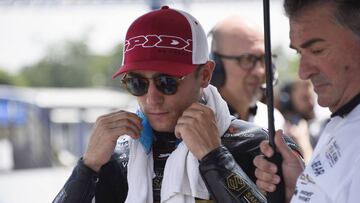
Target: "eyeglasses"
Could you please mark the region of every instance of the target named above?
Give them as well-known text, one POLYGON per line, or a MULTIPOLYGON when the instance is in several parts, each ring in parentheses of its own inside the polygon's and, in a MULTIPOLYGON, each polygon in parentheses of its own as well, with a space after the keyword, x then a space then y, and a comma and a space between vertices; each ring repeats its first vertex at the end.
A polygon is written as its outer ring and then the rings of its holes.
POLYGON ((166 95, 172 95, 176 93, 180 81, 184 80, 186 76, 178 77, 171 76, 164 74, 159 74, 154 76, 150 78, 147 78, 139 74, 133 73, 129 73, 131 74, 125 74, 121 80, 121 82, 130 93, 135 96, 142 96, 146 94, 148 90, 150 82, 150 79, 153 80, 156 87, 159 91, 166 95))
MULTIPOLYGON (((260 61, 261 64, 264 68, 265 59, 264 55, 258 56, 257 56, 253 54, 245 54, 238 56, 230 56, 219 54, 217 53, 218 56, 222 58, 234 60, 236 60, 237 63, 241 68, 249 70, 255 68, 257 62, 260 61)), ((271 57, 276 58, 276 54, 271 57)))

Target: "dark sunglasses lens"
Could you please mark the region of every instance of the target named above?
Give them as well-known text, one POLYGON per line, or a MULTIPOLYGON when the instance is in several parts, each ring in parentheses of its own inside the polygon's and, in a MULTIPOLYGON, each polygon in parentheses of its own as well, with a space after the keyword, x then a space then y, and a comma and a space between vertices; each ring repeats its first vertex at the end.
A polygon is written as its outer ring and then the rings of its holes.
POLYGON ((136 77, 128 77, 130 78, 126 78, 125 81, 126 87, 130 93, 136 96, 141 96, 147 93, 148 86, 148 82, 146 78, 136 77))
POLYGON ((177 89, 177 78, 176 78, 169 76, 161 75, 155 78, 155 80, 156 86, 158 90, 167 95, 172 95, 176 93, 177 89))

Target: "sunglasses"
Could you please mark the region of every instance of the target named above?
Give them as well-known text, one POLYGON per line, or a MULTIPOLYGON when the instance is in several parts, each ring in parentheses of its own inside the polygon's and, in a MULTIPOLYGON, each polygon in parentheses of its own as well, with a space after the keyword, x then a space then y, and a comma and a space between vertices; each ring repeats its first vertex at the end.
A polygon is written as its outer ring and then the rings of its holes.
MULTIPOLYGON (((237 64, 242 68, 248 70, 255 68, 257 62, 259 61, 264 68, 265 59, 264 55, 259 56, 252 54, 245 54, 238 56, 230 56, 219 54, 217 53, 218 56, 222 58, 234 60, 236 60, 237 64)), ((276 58, 276 55, 272 55, 273 58, 276 58)))
POLYGON ((186 76, 178 77, 171 76, 164 74, 160 74, 152 76, 154 77, 148 78, 143 76, 139 74, 133 73, 129 73, 131 74, 125 74, 121 80, 122 85, 128 90, 128 92, 135 96, 142 96, 146 94, 148 90, 150 82, 150 80, 153 80, 156 87, 159 91, 166 95, 172 95, 176 93, 179 85, 180 81, 184 80, 186 76))

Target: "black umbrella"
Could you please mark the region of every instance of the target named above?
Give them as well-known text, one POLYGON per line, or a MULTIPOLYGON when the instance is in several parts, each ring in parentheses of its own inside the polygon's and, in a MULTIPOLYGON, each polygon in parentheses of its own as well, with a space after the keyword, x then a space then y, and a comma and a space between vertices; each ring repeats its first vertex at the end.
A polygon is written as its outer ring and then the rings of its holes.
POLYGON ((274 149, 275 153, 269 160, 276 164, 278 168, 278 174, 281 178, 281 180, 277 187, 276 191, 272 193, 267 193, 267 199, 269 203, 281 203, 285 202, 285 189, 283 180, 282 175, 282 171, 281 167, 282 159, 281 155, 275 150, 275 142, 274 137, 275 133, 274 120, 274 115, 273 108, 274 110, 273 99, 273 80, 274 80, 273 76, 271 52, 270 21, 270 5, 269 0, 263 0, 264 27, 265 51, 265 56, 266 78, 266 96, 268 115, 269 142, 273 149, 274 149))

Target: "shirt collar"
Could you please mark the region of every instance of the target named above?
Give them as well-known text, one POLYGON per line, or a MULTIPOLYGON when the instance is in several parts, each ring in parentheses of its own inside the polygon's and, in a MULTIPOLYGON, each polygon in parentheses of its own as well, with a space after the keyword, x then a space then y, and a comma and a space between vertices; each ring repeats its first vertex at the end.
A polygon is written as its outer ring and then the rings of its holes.
MULTIPOLYGON (((235 109, 228 104, 228 109, 229 107, 230 114, 239 119, 241 119, 240 115, 237 113, 235 109)), ((255 106, 249 108, 249 114, 255 116, 257 112, 257 108, 258 108, 256 104, 255 105, 255 106)))
POLYGON ((359 93, 347 103, 338 109, 338 110, 331 114, 331 118, 336 117, 334 116, 339 116, 343 118, 355 108, 360 102, 360 93, 359 93))

